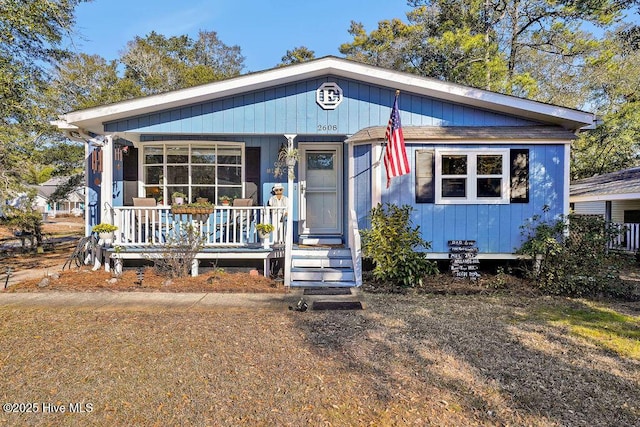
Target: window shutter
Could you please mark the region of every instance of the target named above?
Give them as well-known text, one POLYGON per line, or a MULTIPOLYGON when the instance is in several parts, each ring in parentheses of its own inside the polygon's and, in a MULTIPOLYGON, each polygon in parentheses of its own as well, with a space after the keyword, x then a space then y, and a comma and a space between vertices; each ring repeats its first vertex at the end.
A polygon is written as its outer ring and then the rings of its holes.
POLYGON ((416 150, 416 165, 415 169, 416 173, 416 203, 435 203, 435 178, 434 174, 435 166, 435 150, 416 150))
POLYGON ((510 164, 511 168, 510 177, 510 203, 529 203, 529 149, 510 149, 510 164))

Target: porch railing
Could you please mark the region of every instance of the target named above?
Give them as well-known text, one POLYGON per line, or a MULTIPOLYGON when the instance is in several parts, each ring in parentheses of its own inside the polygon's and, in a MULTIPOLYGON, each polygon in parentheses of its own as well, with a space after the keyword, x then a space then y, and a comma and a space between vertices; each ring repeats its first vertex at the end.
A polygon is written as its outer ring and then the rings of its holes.
POLYGON ((125 206, 113 208, 114 218, 113 222, 118 228, 114 236, 114 245, 121 246, 147 246, 160 245, 173 242, 189 224, 193 225, 207 247, 243 246, 261 244, 266 248, 275 243, 280 243, 284 241, 284 228, 282 219, 286 209, 282 208, 258 206, 254 207, 216 206, 212 213, 195 214, 174 213, 168 206, 144 207, 125 206), (259 223, 272 224, 275 230, 261 243, 256 228, 259 223))
POLYGON ((637 252, 640 248, 640 224, 636 223, 613 223, 610 225, 618 230, 618 234, 614 238, 609 247, 612 249, 617 249, 632 252, 637 252))

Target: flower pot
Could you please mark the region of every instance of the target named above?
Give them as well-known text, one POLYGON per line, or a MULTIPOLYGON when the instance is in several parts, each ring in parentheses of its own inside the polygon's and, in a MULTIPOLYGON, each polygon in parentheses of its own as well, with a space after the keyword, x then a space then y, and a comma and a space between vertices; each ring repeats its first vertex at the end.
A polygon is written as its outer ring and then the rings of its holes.
POLYGON ((109 242, 113 241, 114 236, 114 232, 102 232, 98 234, 100 239, 104 241, 105 242, 109 242))
POLYGON ((270 234, 270 232, 266 232, 258 231, 257 233, 260 240, 263 241, 267 239, 270 234))
POLYGON ((230 204, 231 203, 227 200, 223 200, 222 202, 221 200, 221 205, 225 206, 229 206, 230 204))

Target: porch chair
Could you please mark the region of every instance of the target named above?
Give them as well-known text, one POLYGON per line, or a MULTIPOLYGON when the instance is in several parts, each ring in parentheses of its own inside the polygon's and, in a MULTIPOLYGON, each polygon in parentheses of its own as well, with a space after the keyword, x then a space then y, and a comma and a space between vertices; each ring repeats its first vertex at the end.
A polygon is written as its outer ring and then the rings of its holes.
MULTIPOLYGON (((248 209, 244 210, 239 210, 235 212, 235 217, 234 221, 238 230, 238 235, 244 234, 245 242, 249 243, 250 232, 253 221, 254 223, 253 210, 248 209)), ((233 200, 233 207, 253 207, 253 198, 238 198, 233 200)))
MULTIPOLYGON (((155 224, 151 224, 151 219, 154 218, 150 213, 146 214, 144 209, 134 209, 135 227, 135 231, 140 227, 144 227, 142 231, 142 239, 146 240, 146 229, 149 228, 152 233, 156 234, 156 235, 159 240, 161 236, 159 232, 159 228, 161 224, 160 218, 156 214, 155 218, 157 222, 155 224), (146 227, 146 217, 148 217, 150 222, 148 227, 146 227)), ((132 197, 134 208, 156 207, 158 202, 153 198, 132 197)))

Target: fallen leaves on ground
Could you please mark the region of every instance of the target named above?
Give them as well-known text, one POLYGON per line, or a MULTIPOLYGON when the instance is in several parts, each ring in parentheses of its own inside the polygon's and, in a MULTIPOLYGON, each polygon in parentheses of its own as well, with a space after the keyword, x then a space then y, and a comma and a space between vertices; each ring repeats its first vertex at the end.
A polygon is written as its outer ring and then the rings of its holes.
POLYGON ((284 286, 280 283, 260 275, 243 272, 226 272, 217 270, 212 273, 204 273, 194 277, 169 278, 157 274, 154 268, 132 269, 125 270, 121 276, 116 277, 112 274, 101 269, 94 271, 87 267, 70 269, 51 275, 43 282, 44 277, 25 281, 9 287, 6 292, 30 292, 63 291, 89 292, 102 291, 164 292, 227 292, 250 293, 277 293, 284 292, 284 286))

